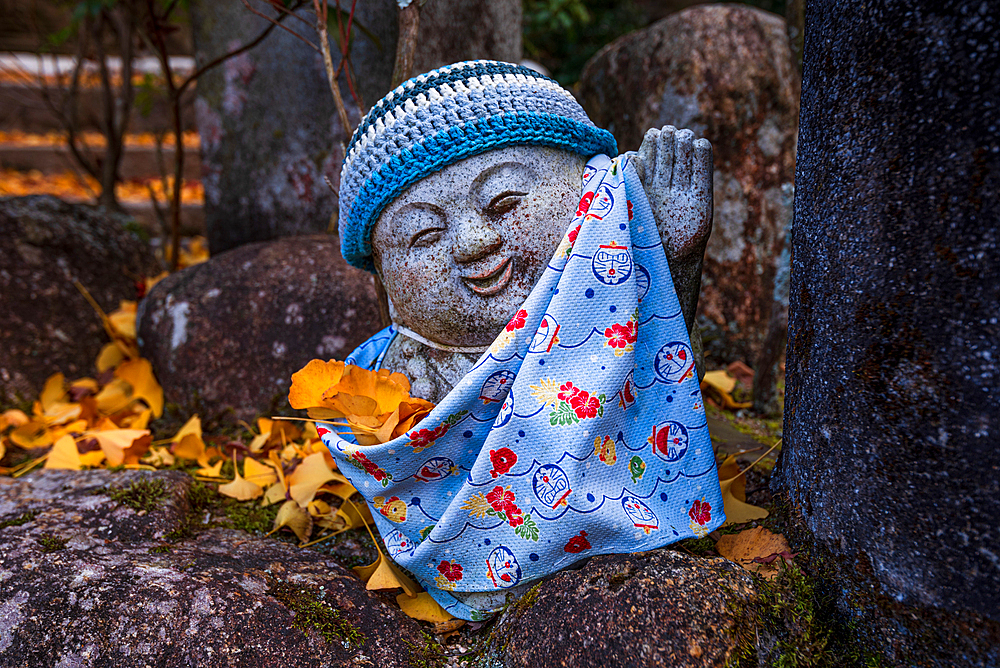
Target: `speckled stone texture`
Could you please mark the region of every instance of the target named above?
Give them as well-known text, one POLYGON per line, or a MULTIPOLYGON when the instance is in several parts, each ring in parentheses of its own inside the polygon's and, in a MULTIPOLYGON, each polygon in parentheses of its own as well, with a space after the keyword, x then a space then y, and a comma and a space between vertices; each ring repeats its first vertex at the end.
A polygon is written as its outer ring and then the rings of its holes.
POLYGON ((704 329, 705 354, 710 363, 726 363, 742 358, 754 366, 760 357, 771 321, 776 274, 790 216, 794 170, 798 82, 783 18, 738 4, 696 6, 674 14, 647 28, 621 37, 590 59, 581 76, 580 101, 596 124, 613 132, 622 151, 638 149, 646 128, 668 125, 689 128, 712 143, 715 163, 713 232, 707 246, 702 277, 699 322, 704 329))
POLYGON ((737 643, 736 625, 749 623, 736 617, 755 597, 754 581, 747 571, 723 558, 699 558, 666 549, 629 555, 609 555, 594 557, 579 571, 563 571, 509 606, 494 628, 478 665, 483 666, 523 667, 552 666, 635 668, 669 666, 673 668, 725 667, 737 643))
MULTIPOLYGON (((209 71, 198 80, 197 119, 201 138, 206 225, 211 252, 218 253, 245 243, 327 230, 338 201, 324 181, 325 177, 338 187, 344 147, 351 137, 340 125, 320 54, 287 32, 277 28, 261 44, 209 71)), ((414 67, 432 68, 466 59, 485 58, 517 62, 521 56, 520 1, 511 0, 471 3, 464 0, 436 0, 422 9, 414 67)), ((355 7, 356 18, 378 43, 356 28, 352 32, 351 62, 357 91, 365 106, 373 103, 390 91, 398 29, 398 5, 392 0, 366 0, 355 7)), ((196 58, 201 65, 255 38, 268 24, 238 1, 199 0, 194 2, 196 58)), ((360 110, 342 76, 340 89, 353 130, 368 107, 360 110)), ((289 19, 309 40, 317 41, 316 33, 297 20, 289 19)), ((339 65, 339 48, 331 35, 334 65, 339 65)))
POLYGON ((102 346, 108 341, 99 317, 73 283, 79 280, 103 309, 109 312, 118 308, 120 300, 137 298, 135 282, 139 277, 158 274, 161 269, 146 244, 124 227, 129 218, 84 205, 70 204, 50 196, 0 198, 0 357, 0 404, 36 397, 48 375, 61 371, 73 377, 95 374, 94 362, 102 346))
POLYGON ((832 586, 842 610, 889 665, 994 666, 1000 665, 1000 244, 1000 7, 983 1, 884 0, 859 4, 819 0, 808 3, 796 200, 783 455, 777 478, 811 533, 816 551, 827 556, 832 586))
POLYGON ((340 255, 337 237, 310 235, 244 245, 169 276, 155 286, 139 306, 137 327, 141 354, 150 360, 169 402, 213 415, 233 409, 233 417, 249 420, 262 413, 268 415, 285 405, 291 375, 313 359, 344 359, 351 350, 381 328, 371 275, 348 266, 340 255))
POLYGON ((171 545, 164 536, 179 527, 189 509, 186 495, 192 478, 180 472, 85 472, 41 471, 17 480, 0 477, 0 665, 10 668, 49 666, 145 668, 201 666, 282 667, 409 666, 422 658, 419 648, 426 646, 417 624, 365 588, 359 579, 323 555, 273 540, 260 540, 238 531, 214 529, 171 545), (331 636, 329 643, 313 626, 301 622, 285 603, 285 590, 322 602, 337 613, 347 636, 352 628, 362 635, 351 642, 331 636), (107 496, 108 487, 125 487, 142 478, 163 480, 166 492, 149 513, 118 504, 107 496), (38 513, 25 523, 7 525, 27 512, 38 513))

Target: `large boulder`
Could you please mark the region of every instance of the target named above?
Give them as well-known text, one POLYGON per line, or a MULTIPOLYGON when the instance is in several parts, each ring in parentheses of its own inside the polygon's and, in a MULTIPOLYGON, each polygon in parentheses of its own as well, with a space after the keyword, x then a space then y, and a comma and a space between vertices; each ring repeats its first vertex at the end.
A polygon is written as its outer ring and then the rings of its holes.
POLYGON ((593 557, 582 569, 564 571, 535 587, 506 609, 485 644, 480 665, 515 667, 554 666, 639 668, 669 665, 675 668, 730 666, 744 624, 752 635, 751 619, 738 611, 752 609, 756 594, 754 581, 748 572, 732 562, 721 558, 700 558, 667 549, 651 552, 593 557))
MULTIPOLYGON (((340 88, 351 128, 341 127, 321 55, 295 36, 276 28, 263 42, 202 75, 198 81, 196 108, 201 139, 206 227, 211 252, 218 253, 245 243, 327 230, 338 210, 336 197, 325 181, 338 188, 344 148, 367 106, 360 108, 342 75, 340 88)), ((465 0, 436 0, 422 8, 414 74, 458 60, 488 58, 517 62, 521 56, 520 0, 497 0, 487 3, 470 3, 465 0)), ((371 0, 357 3, 351 41, 350 61, 357 93, 363 105, 371 105, 390 91, 398 32, 398 5, 392 0, 371 0)), ((250 12, 240 0, 198 0, 193 3, 197 63, 204 64, 257 37, 269 23, 250 12)), ((314 30, 290 18, 286 24, 313 42, 319 41, 314 30)), ((340 52, 332 39, 334 66, 339 66, 340 52)))
POLYGON ((248 244, 181 271, 161 280, 140 304, 137 325, 141 354, 151 361, 168 401, 214 414, 233 409, 235 417, 248 420, 283 406, 292 374, 313 359, 342 359, 355 347, 381 328, 372 276, 347 265, 341 257, 336 238, 321 234, 248 244))
POLYGON ((689 128, 712 142, 714 153, 714 229, 706 250, 700 307, 706 357, 718 364, 742 358, 754 366, 763 350, 774 308, 774 284, 791 209, 798 107, 798 79, 783 18, 740 4, 694 6, 617 40, 592 57, 583 71, 580 86, 581 101, 595 123, 615 134, 621 151, 637 149, 647 128, 669 125, 689 128))
POLYGON ((0 665, 11 668, 44 666, 119 667, 124 668, 208 666, 284 667, 409 666, 433 659, 417 623, 368 590, 356 576, 322 554, 229 529, 212 529, 189 537, 192 507, 188 497, 192 479, 184 473, 40 471, 20 479, 0 478, 0 665))
POLYGON ((105 311, 117 310, 120 300, 137 298, 136 280, 160 273, 160 267, 146 244, 128 229, 129 218, 89 206, 70 204, 50 196, 0 197, 0 308, 4 322, 0 329, 0 404, 35 397, 48 376, 60 371, 73 376, 93 374, 95 358, 107 340, 99 316, 74 284, 78 281, 105 311))
POLYGON ((1000 666, 1000 326, 1000 106, 1000 7, 977 0, 884 0, 872 4, 817 0, 808 3, 796 200, 783 452, 776 479, 811 536, 812 552, 825 558, 827 584, 841 612, 881 666, 1000 666))

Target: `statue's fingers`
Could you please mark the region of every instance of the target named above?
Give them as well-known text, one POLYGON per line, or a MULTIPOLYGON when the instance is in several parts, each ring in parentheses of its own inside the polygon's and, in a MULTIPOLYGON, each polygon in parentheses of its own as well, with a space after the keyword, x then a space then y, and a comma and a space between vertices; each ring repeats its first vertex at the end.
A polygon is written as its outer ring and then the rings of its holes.
POLYGON ((712 197, 713 166, 712 147, 710 143, 707 139, 701 138, 694 141, 694 153, 692 182, 692 186, 701 194, 708 198, 712 197))
POLYGON ((691 184, 694 135, 692 131, 685 129, 676 133, 675 142, 675 156, 672 186, 676 188, 685 189, 689 188, 691 184))
POLYGON ((656 175, 657 179, 665 189, 671 184, 673 170, 675 137, 676 127, 669 125, 663 127, 660 132, 656 158, 656 175))
POLYGON ((657 151, 657 143, 660 133, 659 129, 653 128, 647 131, 635 159, 634 164, 638 175, 643 184, 647 186, 652 183, 652 181, 655 176, 655 162, 657 151))

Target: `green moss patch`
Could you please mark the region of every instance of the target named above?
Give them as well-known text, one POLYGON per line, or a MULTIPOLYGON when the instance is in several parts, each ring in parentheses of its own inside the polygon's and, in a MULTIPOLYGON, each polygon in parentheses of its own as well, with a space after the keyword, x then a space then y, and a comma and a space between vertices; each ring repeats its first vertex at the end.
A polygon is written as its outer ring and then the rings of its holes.
POLYGON ((340 643, 350 647, 360 646, 367 641, 366 636, 342 616, 341 612, 320 599, 310 590, 284 582, 273 581, 267 593, 278 600, 294 613, 293 626, 305 632, 313 630, 320 634, 328 643, 340 643))
POLYGON ((0 529, 15 526, 20 526, 34 520, 38 513, 35 511, 30 511, 24 513, 17 517, 2 521, 0 521, 0 529))
POLYGON ((128 506, 137 511, 151 512, 158 507, 162 498, 166 495, 167 491, 164 481, 159 479, 143 479, 135 481, 127 487, 121 488, 108 488, 104 493, 117 503, 128 506))
POLYGON ((47 533, 40 536, 36 539, 40 546, 43 553, 50 553, 60 551, 66 548, 68 541, 69 540, 47 533))

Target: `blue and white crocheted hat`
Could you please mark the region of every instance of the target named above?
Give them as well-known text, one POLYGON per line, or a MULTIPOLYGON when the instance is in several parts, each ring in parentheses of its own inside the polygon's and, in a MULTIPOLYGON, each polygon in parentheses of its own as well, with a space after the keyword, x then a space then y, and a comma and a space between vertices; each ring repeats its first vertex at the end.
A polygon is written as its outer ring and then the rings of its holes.
POLYGON ((482 60, 453 64, 413 78, 399 86, 373 106, 354 133, 345 157, 340 188, 340 232, 343 257, 355 267, 373 271, 370 239, 373 226, 384 208, 408 187, 428 175, 465 158, 497 148, 515 145, 540 145, 568 150, 588 157, 601 153, 613 156, 618 153, 614 137, 607 131, 596 127, 573 96, 554 81, 526 67, 501 62, 482 60))

